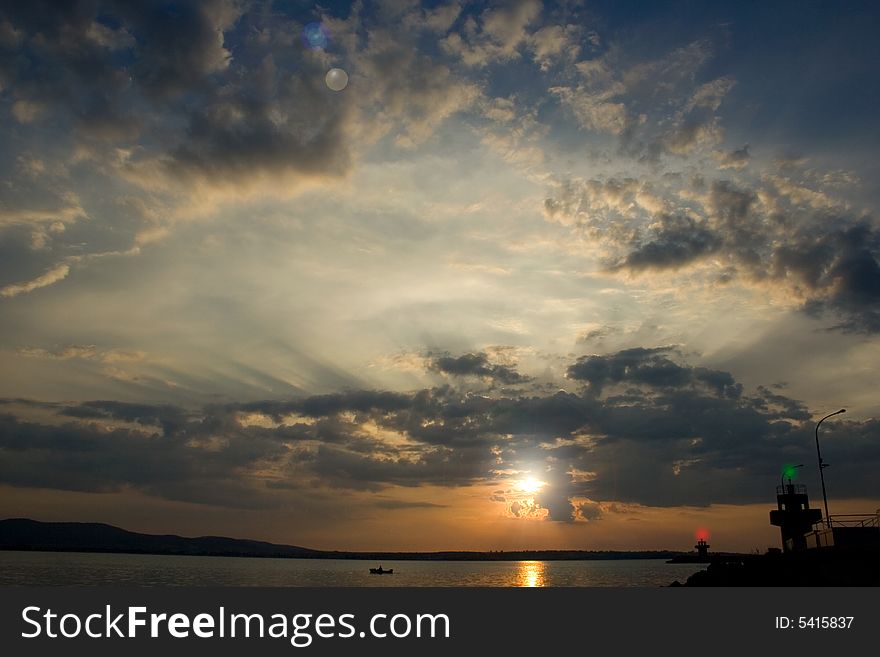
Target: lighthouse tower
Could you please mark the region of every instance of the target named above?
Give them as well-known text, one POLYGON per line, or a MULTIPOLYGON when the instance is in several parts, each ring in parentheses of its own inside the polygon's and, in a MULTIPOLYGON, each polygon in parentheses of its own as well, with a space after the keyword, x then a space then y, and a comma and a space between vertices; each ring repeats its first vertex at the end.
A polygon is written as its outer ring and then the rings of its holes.
POLYGON ((811 531, 815 523, 819 522, 822 518, 821 509, 810 509, 806 486, 798 484, 793 484, 789 478, 789 483, 777 486, 777 501, 778 509, 770 511, 770 524, 780 527, 783 550, 787 552, 803 550, 807 547, 805 535, 811 531))
POLYGON ((698 543, 693 547, 697 550, 698 554, 699 561, 704 562, 709 562, 708 550, 710 546, 704 538, 699 538, 698 543))

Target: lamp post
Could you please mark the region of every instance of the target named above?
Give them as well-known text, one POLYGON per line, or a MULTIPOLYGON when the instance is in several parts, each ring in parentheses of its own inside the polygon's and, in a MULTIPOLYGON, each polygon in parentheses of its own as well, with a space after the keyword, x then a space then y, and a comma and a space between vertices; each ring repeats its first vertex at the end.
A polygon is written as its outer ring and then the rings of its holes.
POLYGON ((824 463, 820 452, 818 432, 819 432, 819 427, 826 419, 839 414, 845 413, 847 409, 841 409, 824 417, 817 423, 815 430, 815 435, 820 478, 822 490, 825 514, 826 525, 830 530, 831 524, 828 508, 826 489, 824 479, 824 468, 828 467, 829 464, 824 463))

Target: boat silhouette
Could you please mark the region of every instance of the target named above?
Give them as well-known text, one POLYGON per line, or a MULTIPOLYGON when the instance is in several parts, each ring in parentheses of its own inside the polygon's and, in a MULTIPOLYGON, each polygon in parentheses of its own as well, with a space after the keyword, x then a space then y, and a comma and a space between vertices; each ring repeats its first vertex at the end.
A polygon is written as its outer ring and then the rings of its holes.
POLYGON ((378 568, 370 568, 369 571, 372 574, 393 574, 393 569, 394 568, 385 570, 380 565, 378 568))

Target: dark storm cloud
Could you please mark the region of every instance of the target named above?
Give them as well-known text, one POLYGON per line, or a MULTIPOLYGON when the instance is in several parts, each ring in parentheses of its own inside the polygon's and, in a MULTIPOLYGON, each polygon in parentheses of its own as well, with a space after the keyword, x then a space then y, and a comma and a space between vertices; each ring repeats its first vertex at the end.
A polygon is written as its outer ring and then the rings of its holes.
MULTIPOLYGON (((174 407, 101 401, 44 407, 62 421, 56 425, 27 421, 6 412, 0 419, 0 481, 8 484, 73 490, 108 491, 132 488, 155 496, 229 506, 269 506, 280 503, 278 496, 305 488, 380 491, 390 486, 467 486, 504 480, 500 472, 534 471, 546 485, 534 498, 552 521, 601 520, 601 509, 588 500, 631 502, 656 506, 767 501, 785 463, 810 461, 812 443, 812 416, 801 403, 762 386, 749 395, 729 373, 679 362, 670 348, 638 348, 600 356, 586 356, 571 365, 568 376, 589 385, 584 392, 492 397, 458 391, 450 386, 400 393, 361 391, 288 400, 206 407, 197 412, 174 407), (276 424, 249 423, 242 419, 254 413, 275 418, 276 424)), ((836 421, 828 434, 829 450, 835 452, 836 495, 868 496, 880 457, 877 419, 858 422, 836 421)), ((510 503, 503 491, 496 498, 510 503)))
POLYGON ((47 75, 71 75, 94 90, 104 79, 93 79, 94 75, 113 70, 124 72, 151 92, 164 96, 200 86, 206 76, 226 68, 231 55, 224 47, 223 32, 234 24, 240 13, 236 3, 225 0, 185 0, 173 3, 150 1, 133 3, 110 0, 37 0, 33 2, 5 3, 1 18, 17 38, 2 40, 2 46, 20 48, 16 62, 22 83, 27 84, 29 78, 38 84, 48 81, 47 75), (49 64, 56 66, 56 71, 49 70, 49 64))
POLYGON ((117 141, 134 140, 146 122, 140 97, 141 93, 161 104, 151 108, 167 113, 171 98, 183 92, 199 92, 209 88, 209 76, 226 70, 232 54, 224 47, 224 31, 232 26, 240 13, 235 4, 224 0, 166 2, 66 1, 41 0, 25 3, 6 3, 0 13, 0 21, 17 35, 17 39, 4 41, 8 56, 3 67, 12 96, 12 114, 21 122, 49 119, 72 120, 82 136, 117 141))
POLYGON ((870 216, 853 216, 848 209, 822 194, 784 179, 776 179, 772 184, 780 197, 781 207, 772 213, 756 209, 757 192, 722 180, 712 185, 708 204, 720 240, 735 266, 754 279, 793 283, 807 296, 806 311, 825 314, 838 319, 837 328, 870 333, 880 331, 880 233, 870 216))
POLYGON ((334 415, 345 411, 385 413, 402 410, 410 406, 411 400, 410 395, 386 391, 357 390, 338 393, 312 396, 300 400, 282 401, 259 401, 235 406, 244 411, 264 413, 278 420, 289 414, 297 413, 314 417, 334 415))
POLYGON ((760 267, 762 261, 761 252, 772 245, 767 239, 773 227, 765 224, 764 217, 756 213, 757 195, 754 190, 737 186, 728 180, 712 181, 706 205, 709 215, 708 219, 712 224, 719 240, 731 256, 740 263, 753 267, 760 267))
MULTIPOLYGON (((21 123, 38 123, 44 130, 63 129, 72 121, 81 137, 139 144, 138 157, 132 161, 134 180, 146 176, 134 165, 158 161, 173 178, 192 175, 208 181, 243 184, 268 172, 337 175, 349 166, 342 135, 346 116, 322 86, 322 63, 308 56, 295 38, 284 44, 261 38, 260 13, 249 15, 246 33, 237 35, 235 57, 227 42, 241 17, 242 6, 228 0, 126 3, 108 0, 101 2, 57 2, 13 3, 0 10, 0 22, 18 36, 0 43, 6 50, 4 87, 13 117, 21 123)), ((277 18, 271 27, 295 35, 300 28, 294 20, 277 18)))
POLYGON ((282 197, 301 190, 302 184, 341 176, 349 172, 353 105, 323 86, 327 58, 305 50, 297 37, 310 7, 301 18, 263 13, 257 5, 221 0, 169 2, 155 0, 133 3, 108 0, 36 1, 0 5, 0 136, 0 179, 0 253, 7 254, 0 269, 0 286, 8 299, 61 282, 102 256, 137 256, 144 245, 165 238, 178 215, 205 212, 222 196, 244 199, 258 190, 282 197))
POLYGON ((871 216, 854 214, 848 206, 801 182, 777 176, 769 176, 752 186, 726 180, 702 181, 695 186, 701 209, 696 216, 693 207, 687 209, 688 214, 659 211, 657 207, 671 204, 645 183, 632 179, 620 180, 569 182, 559 185, 557 195, 545 200, 545 211, 550 218, 571 225, 608 248, 605 269, 609 272, 632 272, 673 270, 710 261, 721 267, 720 279, 729 282, 739 277, 752 284, 789 288, 804 300, 803 309, 810 313, 833 318, 837 329, 873 333, 880 331, 880 232, 871 216))
POLYGON ((210 74, 225 70, 232 55, 224 46, 224 31, 232 26, 239 16, 241 5, 230 0, 191 0, 172 4, 166 2, 112 3, 112 7, 132 29, 132 37, 137 41, 137 59, 134 66, 134 74, 147 92, 163 99, 175 94, 199 88, 210 74))
POLYGON ((841 227, 824 233, 806 232, 796 233, 790 242, 777 248, 773 254, 773 267, 767 274, 778 278, 787 277, 798 282, 809 297, 805 307, 809 313, 834 317, 837 321, 836 327, 844 330, 860 332, 880 332, 880 266, 877 255, 880 251, 880 233, 866 221, 848 222, 844 220, 841 227))
POLYGON ((639 348, 628 349, 606 356, 584 356, 568 368, 567 373, 569 378, 586 382, 593 393, 599 394, 604 386, 610 384, 631 384, 662 388, 679 388, 687 386, 706 386, 721 396, 738 397, 742 394, 742 386, 736 382, 730 373, 706 368, 679 365, 667 356, 675 350, 669 346, 651 349, 639 348))
POLYGON ((476 447, 453 448, 443 447, 433 447, 420 449, 413 454, 397 454, 390 448, 371 454, 362 454, 330 446, 320 446, 311 465, 311 471, 324 483, 342 488, 369 490, 380 490, 390 485, 413 487, 424 485, 460 486, 487 481, 489 476, 490 455, 488 449, 476 447))
POLYGON ((180 175, 195 174, 213 180, 240 183, 255 175, 283 172, 310 174, 343 174, 349 165, 343 134, 343 116, 314 83, 297 79, 288 81, 284 90, 267 99, 246 98, 244 90, 240 97, 217 97, 205 106, 194 111, 190 117, 185 139, 170 152, 167 163, 172 173, 180 175), (313 119, 308 130, 302 128, 304 115, 313 119), (288 109, 281 119, 276 110, 286 104, 288 109))
POLYGON ((35 2, 5 3, 0 11, 0 23, 4 23, 17 34, 17 39, 5 44, 5 56, 1 58, 5 78, 4 91, 8 92, 12 116, 21 123, 29 123, 60 113, 88 134, 116 137, 129 136, 136 132, 139 121, 134 114, 128 111, 122 97, 131 80, 122 61, 114 61, 115 50, 132 46, 130 34, 97 21, 98 3, 39 0, 35 2))
POLYGON ((169 405, 155 405, 130 403, 115 401, 90 401, 65 409, 63 414, 73 418, 86 419, 94 419, 119 420, 136 423, 141 425, 161 428, 166 434, 170 434, 181 427, 190 417, 179 408, 169 405))
POLYGON ((0 417, 0 445, 5 456, 0 461, 0 480, 12 485, 30 487, 49 487, 64 490, 107 492, 133 488, 149 494, 172 499, 237 507, 261 507, 274 505, 273 500, 251 485, 239 473, 255 464, 275 461, 288 451, 276 441, 245 435, 228 424, 209 420, 191 423, 175 432, 143 432, 126 429, 109 429, 91 424, 68 423, 57 425, 47 425, 22 421, 8 414, 0 417), (216 445, 210 440, 214 437, 222 441, 216 445))
POLYGON ((490 363, 488 355, 484 352, 462 354, 461 356, 452 356, 448 354, 433 357, 429 366, 431 370, 458 377, 464 377, 473 376, 496 381, 505 384, 515 384, 527 382, 531 379, 525 376, 508 366, 490 363))
POLYGON ((812 284, 814 288, 830 290, 826 297, 812 300, 807 305, 808 312, 824 314, 837 314, 842 317, 838 327, 845 330, 861 332, 880 332, 880 265, 876 254, 880 252, 880 233, 865 224, 861 224, 826 237, 818 243, 807 245, 806 251, 789 255, 795 262, 788 261, 784 266, 787 270, 799 272, 807 284, 812 284))
POLYGON ((673 269, 684 266, 713 252, 720 246, 720 240, 710 229, 690 217, 662 215, 657 218, 658 225, 652 233, 649 241, 643 242, 627 255, 624 261, 617 267, 634 271, 653 269, 673 269))
MULTIPOLYGON (((286 44, 263 40, 250 31, 238 43, 235 60, 223 77, 222 84, 214 84, 203 92, 202 102, 188 108, 185 113, 186 127, 178 141, 169 145, 165 164, 174 175, 196 175, 212 180, 240 183, 255 177, 288 173, 308 175, 341 175, 350 165, 346 137, 351 105, 328 92, 323 83, 324 63, 304 50, 298 40, 286 44)), ((289 19, 271 27, 273 35, 285 30, 294 35, 301 29, 289 19)))

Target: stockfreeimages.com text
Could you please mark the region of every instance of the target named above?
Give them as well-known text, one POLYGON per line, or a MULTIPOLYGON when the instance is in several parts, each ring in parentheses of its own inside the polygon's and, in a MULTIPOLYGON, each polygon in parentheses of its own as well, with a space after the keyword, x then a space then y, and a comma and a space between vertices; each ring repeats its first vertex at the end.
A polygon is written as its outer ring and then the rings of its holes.
POLYGON ((181 639, 191 637, 204 639, 244 637, 288 639, 293 647, 309 647, 315 638, 329 639, 367 638, 450 638, 450 618, 445 614, 373 614, 360 631, 354 614, 305 613, 289 614, 232 613, 221 607, 214 613, 199 613, 193 616, 185 613, 154 613, 142 606, 125 607, 122 612, 114 612, 107 604, 103 611, 82 616, 74 613, 61 613, 35 606, 24 607, 22 617, 27 629, 20 634, 24 638, 68 638, 86 637, 94 639, 108 638, 169 637, 181 639))

